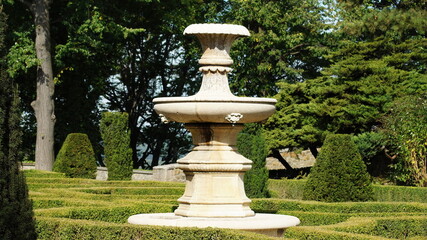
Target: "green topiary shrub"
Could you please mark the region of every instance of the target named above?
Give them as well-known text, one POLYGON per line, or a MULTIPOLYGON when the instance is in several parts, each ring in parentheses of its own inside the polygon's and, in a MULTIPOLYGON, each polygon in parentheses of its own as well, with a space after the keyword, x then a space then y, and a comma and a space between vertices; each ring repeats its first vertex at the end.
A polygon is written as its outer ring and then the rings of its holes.
POLYGON ((247 171, 244 176, 245 187, 245 191, 248 197, 253 198, 258 198, 269 197, 268 186, 268 171, 265 166, 265 160, 268 154, 267 149, 265 144, 265 140, 261 133, 260 129, 255 126, 248 126, 243 132, 238 135, 237 144, 238 151, 245 157, 253 161, 251 170, 247 171))
POLYGON ((304 191, 303 199, 331 202, 356 201, 363 201, 372 200, 373 194, 370 175, 367 172, 366 167, 361 157, 355 144, 352 140, 350 135, 336 134, 327 136, 321 151, 318 157, 315 165, 312 169, 307 181, 304 191))
POLYGON ((106 112, 102 114, 100 126, 101 134, 104 144, 105 162, 108 169, 108 180, 130 180, 133 172, 132 153, 130 146, 130 131, 128 128, 128 113, 112 112, 106 112))
POLYGON ((66 177, 77 178, 95 178, 97 169, 95 156, 93 148, 87 135, 82 133, 72 133, 67 136, 57 156, 53 169, 54 171, 59 172, 65 173, 66 177))

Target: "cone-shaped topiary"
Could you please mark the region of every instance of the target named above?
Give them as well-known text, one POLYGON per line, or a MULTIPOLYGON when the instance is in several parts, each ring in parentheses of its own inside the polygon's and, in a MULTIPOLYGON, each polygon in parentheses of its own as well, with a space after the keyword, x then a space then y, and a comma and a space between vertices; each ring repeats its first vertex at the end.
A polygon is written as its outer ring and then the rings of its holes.
POLYGON ((133 172, 132 154, 132 150, 130 147, 130 131, 128 127, 128 114, 119 112, 106 112, 102 114, 100 126, 101 134, 104 144, 105 162, 108 169, 108 180, 130 180, 133 172))
POLYGON ((373 193, 371 185, 371 178, 367 172, 366 167, 359 153, 356 145, 352 140, 350 135, 338 134, 333 134, 327 136, 315 165, 312 169, 307 181, 304 191, 304 199, 331 202, 356 201, 363 201, 372 200, 373 193))
POLYGON ((95 155, 90 141, 87 135, 82 133, 71 133, 67 135, 67 136, 57 156, 53 169, 55 171, 65 173, 66 177, 77 178, 95 178, 97 169, 95 155))

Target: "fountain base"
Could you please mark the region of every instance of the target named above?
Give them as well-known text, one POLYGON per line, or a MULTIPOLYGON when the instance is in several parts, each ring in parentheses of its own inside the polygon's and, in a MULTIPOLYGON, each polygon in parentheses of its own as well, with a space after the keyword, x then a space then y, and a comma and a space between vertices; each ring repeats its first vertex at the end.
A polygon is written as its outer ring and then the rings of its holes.
POLYGON ((128 218, 129 223, 134 224, 156 226, 183 227, 193 227, 204 228, 208 227, 230 229, 241 230, 253 232, 275 237, 281 237, 283 234, 286 228, 298 225, 300 221, 298 218, 291 216, 275 214, 256 214, 250 217, 236 218, 212 218, 190 217, 186 217, 178 216, 173 213, 156 213, 154 214, 142 214, 134 215, 128 218))

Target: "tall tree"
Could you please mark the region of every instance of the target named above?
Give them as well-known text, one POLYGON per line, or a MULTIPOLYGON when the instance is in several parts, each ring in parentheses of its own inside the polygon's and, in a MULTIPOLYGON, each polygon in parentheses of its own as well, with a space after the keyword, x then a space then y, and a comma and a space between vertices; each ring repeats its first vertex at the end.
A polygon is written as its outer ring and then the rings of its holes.
POLYGON ((108 108, 129 113, 129 126, 131 133, 131 146, 133 150, 134 167, 154 167, 162 162, 167 163, 175 161, 179 156, 187 151, 191 143, 187 133, 183 128, 182 124, 175 123, 163 124, 158 116, 153 110, 152 100, 156 97, 188 95, 194 93, 200 83, 196 81, 198 65, 197 61, 200 51, 194 40, 182 35, 184 28, 193 23, 203 21, 203 14, 205 10, 199 6, 203 1, 193 0, 188 1, 136 2, 113 2, 109 5, 104 5, 100 10, 103 14, 111 17, 116 22, 126 26, 143 26, 145 30, 128 36, 124 41, 121 50, 122 58, 117 60, 117 76, 111 79, 111 84, 105 97, 108 101, 108 108), (121 17, 127 15, 126 20, 121 17), (138 17, 142 13, 143 17, 138 17), (149 155, 153 159, 148 159, 149 155))
POLYGON ((6 16, 3 12, 3 10, 0 6, 0 51, 1 55, 0 66, 0 239, 8 240, 17 239, 36 239, 35 225, 33 215, 32 204, 28 197, 28 191, 24 176, 19 164, 20 158, 20 144, 22 140, 22 133, 20 129, 20 119, 19 98, 16 86, 7 75, 4 63, 5 50, 4 43, 5 20, 6 16))
POLYGON ((291 147, 310 147, 314 149, 320 146, 327 133, 357 133, 369 131, 380 124, 379 118, 386 112, 390 103, 397 97, 409 94, 419 93, 427 91, 426 62, 426 27, 425 9, 416 4, 411 5, 399 4, 395 5, 391 2, 384 2, 377 6, 377 1, 365 1, 361 4, 357 1, 344 1, 341 5, 341 19, 337 24, 338 29, 337 34, 341 34, 341 40, 337 49, 328 54, 327 59, 332 63, 330 67, 324 68, 320 77, 308 80, 302 83, 290 84, 284 83, 280 85, 281 90, 277 96, 279 101, 277 113, 266 123, 269 139, 270 148, 291 147))
MULTIPOLYGON (((51 22, 51 43, 55 90, 55 115, 57 116, 55 126, 55 151, 58 152, 60 146, 69 133, 78 132, 87 133, 93 145, 99 161, 102 151, 100 144, 100 136, 98 126, 100 117, 99 108, 99 98, 104 92, 107 79, 116 73, 116 63, 122 56, 119 50, 125 36, 136 30, 117 24, 105 15, 101 15, 98 6, 106 3, 106 1, 72 1, 59 0, 51 2, 49 11, 51 22)), ((34 33, 28 29, 33 28, 31 12, 28 8, 21 8, 19 3, 5 5, 6 10, 13 13, 9 21, 14 30, 9 32, 9 48, 8 63, 9 71, 20 87, 24 104, 25 119, 23 123, 26 127, 24 147, 28 159, 32 159, 31 153, 36 133, 35 118, 31 108, 27 108, 35 95, 36 89, 33 85, 32 76, 36 74, 37 60, 34 47, 34 33)))
POLYGON ((35 0, 31 2, 24 0, 17 0, 29 8, 34 17, 35 33, 35 50, 38 61, 36 81, 36 99, 30 104, 34 110, 37 123, 37 130, 35 152, 36 169, 52 171, 54 158, 54 129, 56 118, 54 112, 54 98, 53 100, 54 91, 53 70, 52 66, 51 47, 50 25, 49 8, 52 0, 35 0))
POLYGON ((243 25, 249 29, 251 36, 237 40, 232 52, 233 57, 235 61, 233 74, 230 78, 232 90, 238 94, 250 96, 274 96, 279 90, 276 83, 281 82, 298 82, 318 76, 321 68, 328 63, 322 56, 328 46, 333 43, 332 32, 328 31, 331 14, 328 1, 311 0, 307 1, 287 0, 282 1, 262 0, 245 1, 233 0, 231 4, 231 8, 228 19, 235 23, 243 25))

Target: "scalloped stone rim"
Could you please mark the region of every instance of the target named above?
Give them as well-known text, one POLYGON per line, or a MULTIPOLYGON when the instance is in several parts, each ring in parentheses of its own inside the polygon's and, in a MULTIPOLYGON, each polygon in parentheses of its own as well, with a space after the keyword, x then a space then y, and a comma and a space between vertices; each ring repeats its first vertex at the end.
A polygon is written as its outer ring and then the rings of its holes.
POLYGON ((187 27, 184 31, 184 35, 205 34, 226 34, 244 36, 250 36, 250 34, 247 28, 243 26, 239 25, 229 24, 192 24, 187 27))

